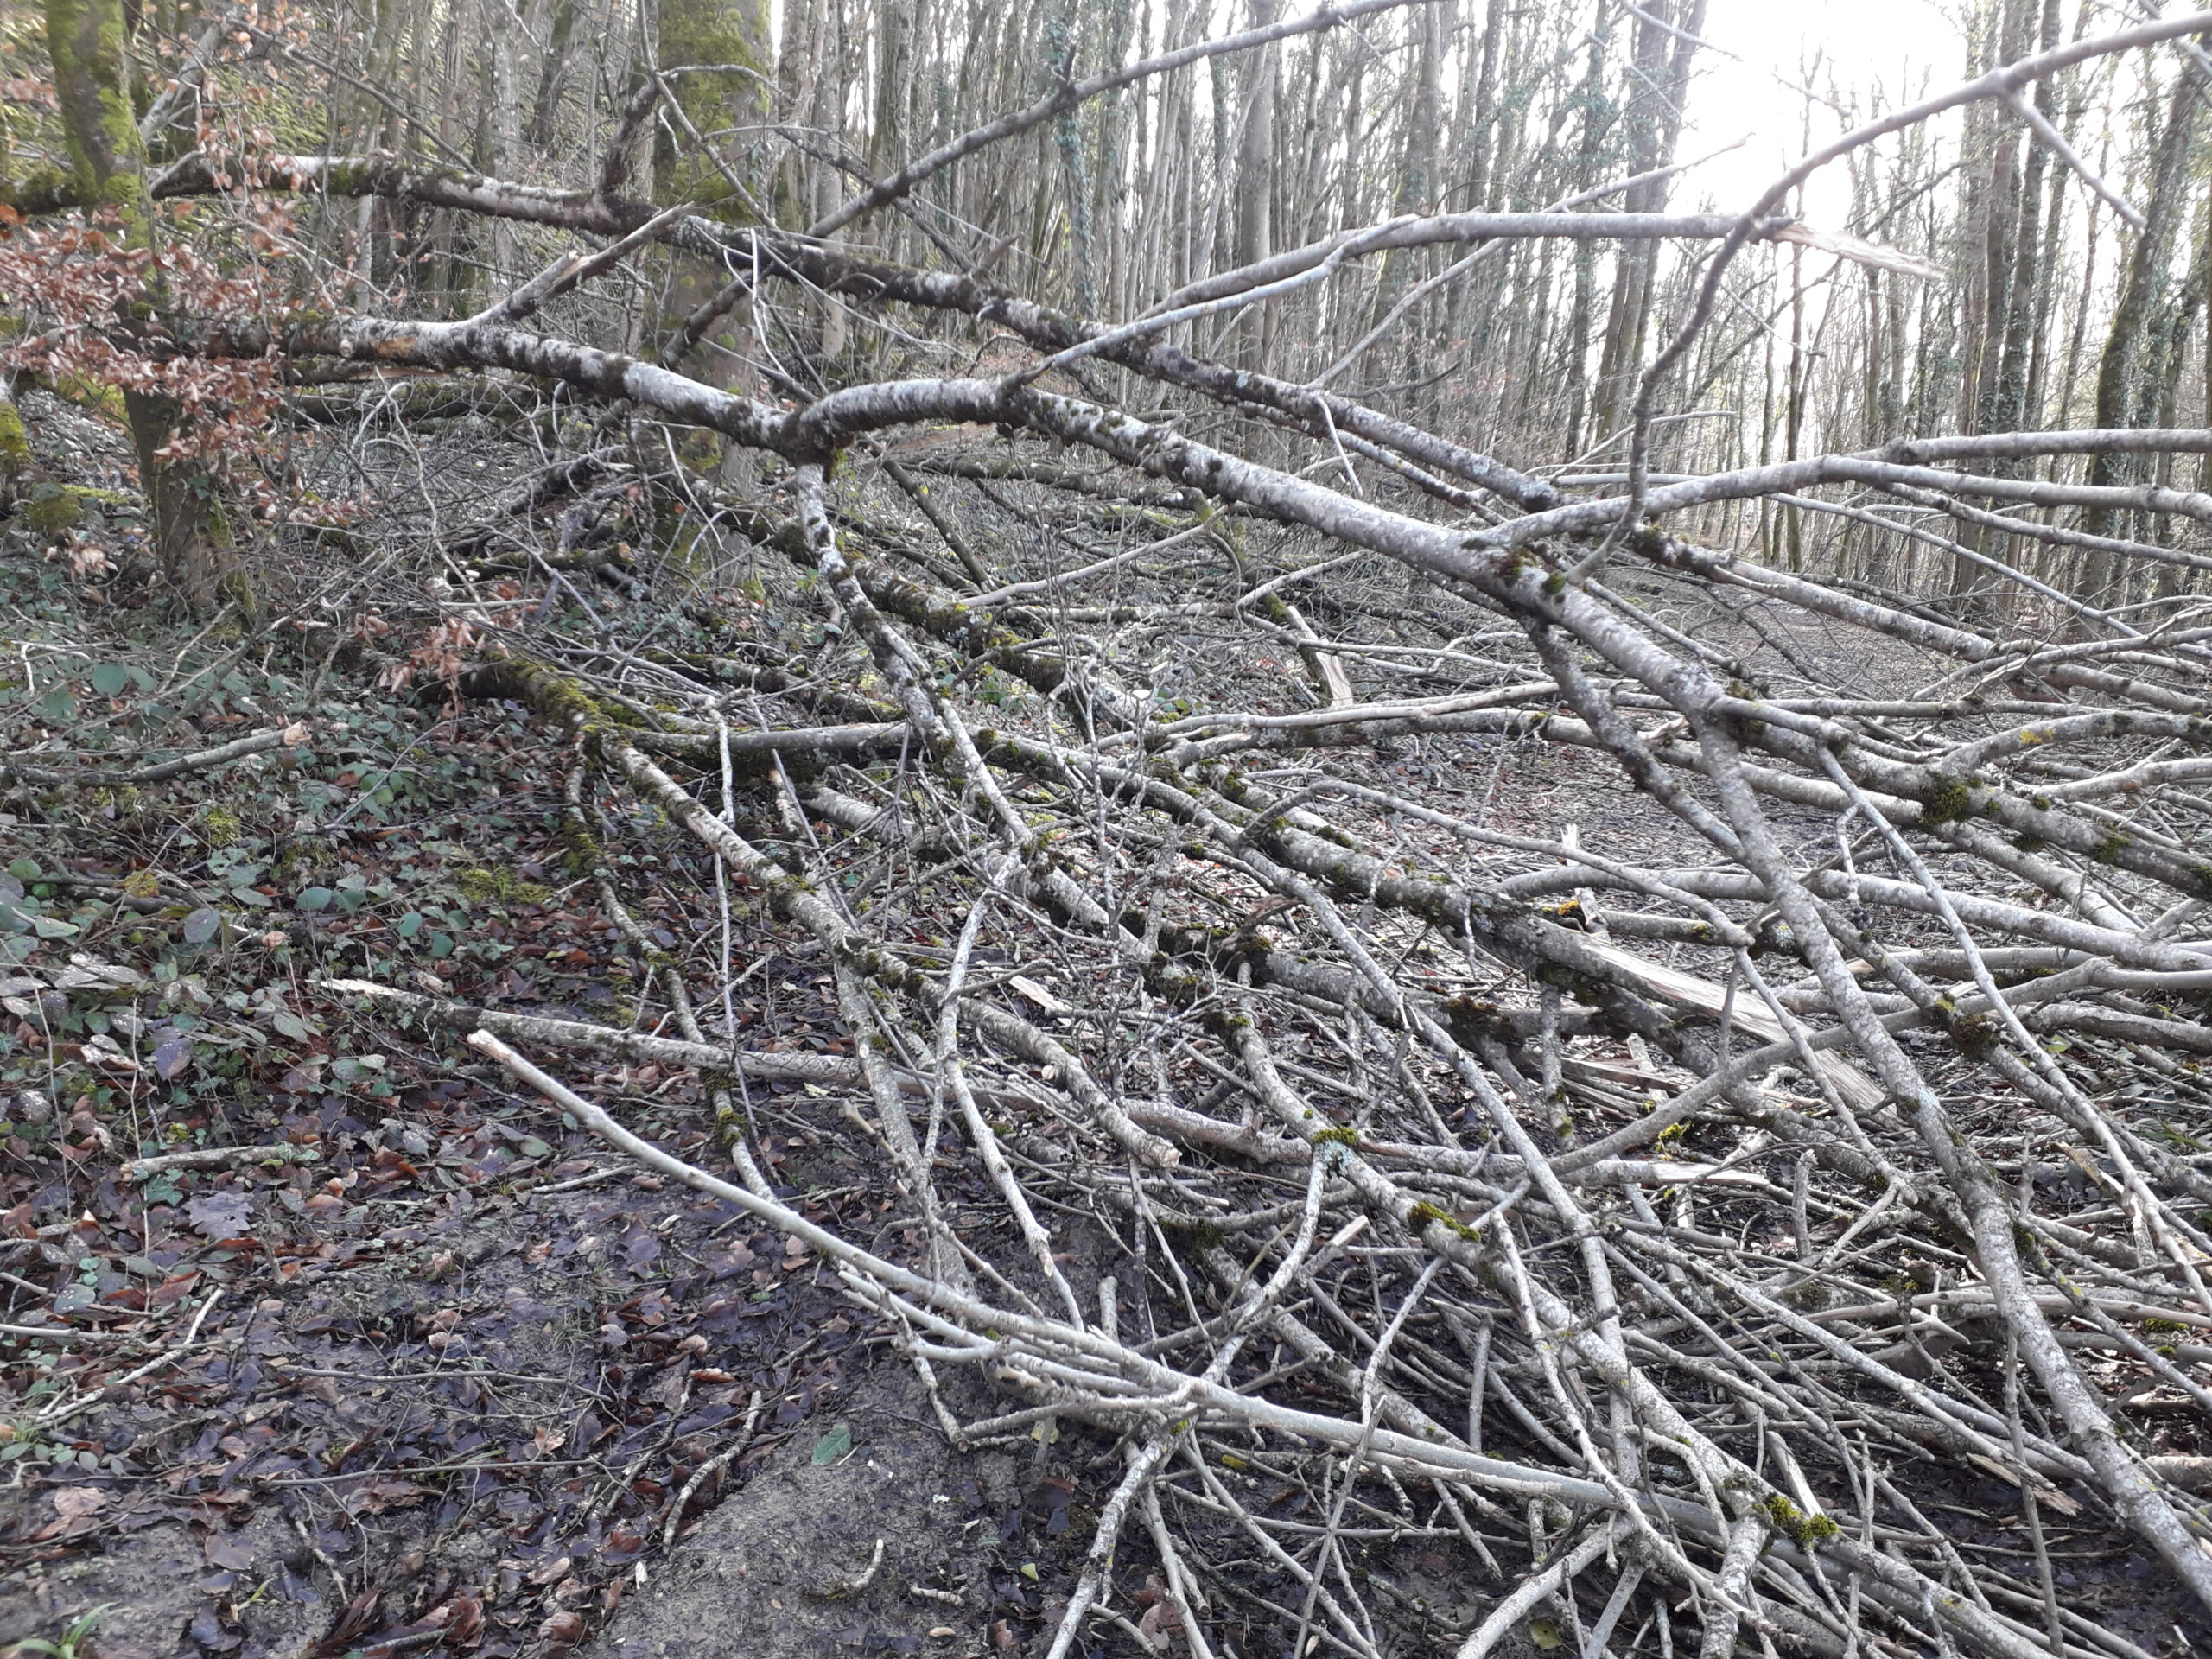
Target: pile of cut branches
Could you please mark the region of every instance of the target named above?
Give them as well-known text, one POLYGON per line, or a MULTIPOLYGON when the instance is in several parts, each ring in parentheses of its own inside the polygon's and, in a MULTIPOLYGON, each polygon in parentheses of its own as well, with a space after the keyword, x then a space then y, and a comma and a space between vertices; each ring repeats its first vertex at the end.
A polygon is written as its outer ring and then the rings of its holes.
MULTIPOLYGON (((2190 594, 2207 562, 2165 529, 2212 521, 2204 496, 2080 479, 2084 457, 2212 453, 2212 432, 2152 428, 1936 437, 1717 474, 1655 474, 1652 413, 1747 243, 1799 233, 1776 209, 1812 168, 1955 103, 2006 97, 2068 65, 2202 29, 2193 17, 2075 43, 1851 135, 1736 216, 1520 214, 1408 219, 1213 277, 1119 327, 822 240, 957 156, 921 162, 799 235, 623 200, 619 149, 591 193, 303 161, 268 173, 603 235, 471 318, 177 318, 147 350, 475 376, 494 429, 557 448, 389 611, 423 629, 385 683, 529 709, 575 879, 656 971, 654 1014, 618 1027, 484 1007, 386 977, 327 976, 321 995, 434 1021, 619 1150, 808 1246, 899 1343, 959 1446, 1032 1441, 1062 1420, 1113 1432, 1125 1458, 1042 1649, 1060 1659, 1100 1627, 1208 1658, 1232 1606, 1291 1643, 1381 1659, 1408 1614, 1364 1543, 1430 1539, 1483 1584, 1485 1611, 1449 1637, 1471 1659, 1528 1630, 1580 1652, 2129 1654, 2203 1639, 2211 1593, 2211 1166, 2206 1164, 2212 626, 2190 594), (1678 332, 1642 374, 1627 471, 1540 478, 1352 398, 1199 356, 1189 325, 1277 298, 1367 251, 1518 237, 1702 237, 1716 248, 1678 332), (1838 485, 2178 574, 2149 613, 2067 595, 2007 566, 1999 601, 1966 607, 1751 559, 1713 533, 1735 502, 1857 512, 1838 485), (677 372, 719 317, 777 297, 850 300, 958 340, 1012 335, 1018 366, 987 378, 901 376, 769 403, 677 372), (748 1084, 794 1079, 855 1091, 893 1175, 910 1254, 807 1217, 764 1169, 748 1084), (661 240, 728 276, 656 361, 527 326, 548 304, 661 240), (584 1052, 696 1072, 716 1145, 677 1155, 575 1086, 584 1052), (827 975, 845 1052, 798 1054, 755 1043, 736 998, 770 955, 827 975), (2075 1605, 2083 1543, 2154 1561, 2164 1593, 2093 1618, 2075 1605), (652 933, 632 881, 645 848, 690 882, 692 940, 652 933), (678 430, 716 435, 769 482, 727 489, 677 450, 678 430), (1148 1627, 1125 1618, 1135 1537, 1158 1563, 1148 1627), (1071 1277, 1071 1228, 1114 1241, 1110 1271, 1071 1277), (588 429, 529 386, 615 403, 588 429), (2161 527, 2131 541, 2066 521, 2121 512, 2161 527), (980 1173, 986 1199, 948 1198, 941 1170, 980 1173), (981 1416, 955 1372, 1001 1391, 981 1416)), ((58 776, 35 754, 7 761, 10 783, 58 776)))

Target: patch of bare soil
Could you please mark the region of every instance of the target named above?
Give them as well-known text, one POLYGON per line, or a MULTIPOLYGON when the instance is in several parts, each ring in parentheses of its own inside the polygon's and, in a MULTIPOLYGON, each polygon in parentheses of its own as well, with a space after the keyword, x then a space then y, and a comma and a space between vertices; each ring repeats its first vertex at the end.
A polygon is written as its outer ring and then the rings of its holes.
MULTIPOLYGON (((481 1192, 461 1182, 437 1198, 369 1199, 342 1250, 304 1263, 292 1189, 231 1188, 223 1249, 203 1252, 198 1270, 219 1295, 195 1344, 145 1377, 86 1394, 86 1410, 45 1435, 36 1455, 13 1459, 13 1485, 0 1493, 0 1644, 54 1635, 93 1609, 99 1659, 397 1653, 451 1641, 493 1656, 569 1645, 617 1607, 659 1541, 675 1498, 762 1405, 744 1450, 692 1492, 693 1507, 712 1503, 794 1442, 804 1456, 819 1438, 810 1427, 868 1363, 844 1303, 813 1258, 734 1219, 723 1206, 546 1149, 547 1192, 481 1192), (291 1251, 289 1278, 259 1267, 291 1251)), ((490 1150, 465 1135, 436 1141, 411 1125, 418 1176, 490 1150)), ((73 1363, 49 1361, 49 1383, 31 1402, 71 1398, 73 1363)))
POLYGON ((621 1611, 584 1650, 588 1659, 687 1659, 742 1649, 766 1659, 807 1654, 982 1654, 991 1649, 992 1575, 1005 1548, 999 1525, 1020 1497, 1014 1459, 1003 1452, 963 1456, 931 1422, 922 1390, 902 1363, 890 1363, 823 1416, 761 1462, 741 1493, 715 1510, 652 1573, 649 1588, 627 1597, 621 1611))

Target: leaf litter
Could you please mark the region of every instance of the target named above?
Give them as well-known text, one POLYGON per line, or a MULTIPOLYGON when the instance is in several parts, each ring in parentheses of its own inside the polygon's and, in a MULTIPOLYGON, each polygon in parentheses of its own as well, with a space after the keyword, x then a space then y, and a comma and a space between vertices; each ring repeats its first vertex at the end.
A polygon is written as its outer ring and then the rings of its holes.
MULTIPOLYGON (((101 1601, 99 1656, 464 1650, 494 1659, 580 1642, 613 1612, 658 1545, 677 1495, 735 1431, 756 1391, 772 1403, 749 1446, 691 1497, 686 1526, 752 1477, 868 1366, 862 1332, 823 1266, 721 1206, 608 1165, 595 1141, 458 1058, 452 1039, 328 1000, 317 978, 366 976, 491 1005, 602 1020, 639 995, 640 966, 583 892, 562 888, 554 810, 512 706, 471 706, 442 719, 340 683, 283 767, 242 764, 86 817, 84 833, 26 849, 16 814, 0 814, 0 1264, 14 1289, 0 1364, 0 1645, 48 1632, 101 1601), (340 799, 370 804, 338 833, 296 834, 303 816, 340 799), (164 1166, 133 1182, 127 1162, 164 1166)), ((762 1157, 787 1196, 842 1191, 807 1211, 841 1226, 874 1211, 874 1152, 818 1094, 758 1084, 762 1157)), ((810 965, 774 960, 741 1014, 770 1047, 823 1050, 836 1029, 810 965)), ((708 1151, 697 1074, 644 1065, 588 1078, 677 1146, 708 1151)), ((242 678, 194 712, 202 732, 251 729, 256 697, 298 698, 302 686, 276 674, 242 678)), ((677 944, 683 906, 658 891, 645 901, 655 940, 677 944)))

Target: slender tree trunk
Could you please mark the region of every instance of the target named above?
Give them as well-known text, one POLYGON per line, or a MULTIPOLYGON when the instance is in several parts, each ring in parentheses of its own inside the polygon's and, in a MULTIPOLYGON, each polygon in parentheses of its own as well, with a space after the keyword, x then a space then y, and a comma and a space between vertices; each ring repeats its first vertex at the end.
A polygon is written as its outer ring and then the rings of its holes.
MULTIPOLYGON (((1631 86, 1627 125, 1630 144, 1625 169, 1632 175, 1653 170, 1671 160, 1681 131, 1694 46, 1688 38, 1702 30, 1707 0, 1655 1, 1637 21, 1635 74, 1631 86), (1673 23, 1682 34, 1669 35, 1664 23, 1673 23)), ((1651 242, 1631 242, 1621 247, 1594 396, 1593 430, 1602 434, 1614 429, 1641 362, 1648 328, 1659 245, 1651 242)), ((1669 181, 1657 180, 1636 186, 1623 201, 1626 212, 1655 213, 1663 210, 1669 194, 1669 181)))
MULTIPOLYGON (((2044 251, 2035 283, 2034 306, 2028 329, 2029 356, 2023 403, 2024 417, 2031 426, 2043 423, 2051 341, 2050 328, 2057 291, 2057 275, 2063 258, 2068 173, 2063 168, 2046 166, 2046 200, 2041 242, 2044 251)), ((2078 124, 2078 108, 2069 111, 2063 128, 2071 140, 2078 124)))
MULTIPOLYGON (((2175 425, 2183 377, 2197 315, 2204 309, 2209 285, 2212 285, 2212 200, 2199 205, 2193 257, 2181 289, 2160 323, 2156 397, 2145 396, 2138 424, 2154 423, 2166 428, 2175 425)), ((2164 597, 2180 591, 2178 578, 2183 574, 2179 567, 2163 564, 2139 575, 2152 578, 2152 594, 2164 597)), ((2161 545, 2172 545, 2176 528, 2170 515, 2158 515, 2148 528, 2149 537, 2161 545)), ((2157 459, 2152 481, 2162 486, 2171 487, 2175 459, 2166 454, 2157 459)))
POLYGON ((1494 157, 1498 147, 1500 119, 1497 105, 1499 55, 1508 17, 1505 0, 1489 0, 1470 109, 1461 115, 1470 129, 1466 207, 1471 211, 1485 211, 1491 200, 1494 157))
MULTIPOLYGON (((1593 245, 1586 239, 1577 242, 1573 252, 1573 298, 1567 338, 1563 343, 1570 384, 1565 452, 1573 456, 1605 435, 1593 423, 1586 429, 1590 390, 1587 356, 1595 279, 1593 245)), ((1614 9, 1607 0, 1600 0, 1595 25, 1589 39, 1586 68, 1579 93, 1582 119, 1582 136, 1574 187, 1584 190, 1596 183, 1602 144, 1610 119, 1604 85, 1605 60, 1614 9)))
MULTIPOLYGON (((2101 204, 2093 198, 2085 204, 2088 218, 2081 283, 2075 291, 2072 320, 2059 389, 2056 423, 2062 429, 2071 423, 2083 349, 2087 338, 2090 304, 2094 289, 2099 239, 2103 223, 2101 204)), ((2101 175, 2109 164, 2109 143, 2097 163, 2101 175)))
MULTIPOLYGON (((517 16, 502 5, 486 10, 491 106, 488 111, 492 169, 501 177, 517 177, 520 162, 521 97, 518 50, 528 42, 517 40, 521 29, 517 16)), ((492 224, 492 281, 494 294, 505 294, 519 279, 519 251, 514 224, 501 218, 492 224)))
MULTIPOLYGON (((2026 402, 2031 332, 2036 319, 2041 256, 2039 208, 2047 152, 2042 143, 2026 143, 2024 164, 2015 160, 2025 134, 2015 130, 1999 143, 1991 185, 1999 206, 1992 212, 1989 246, 1990 331, 1995 335, 1994 350, 1986 349, 1980 376, 1986 389, 1977 402, 1978 431, 2005 431, 2018 428, 2026 402)), ((1959 594, 1991 588, 1993 603, 2006 610, 2018 590, 2009 584, 1993 584, 1969 560, 1954 560, 1953 592, 1959 594)), ((2013 552, 2012 538, 1979 524, 1961 527, 1961 539, 1982 555, 2011 563, 2013 552)), ((2026 3, 2016 3, 2008 12, 2001 49, 2009 60, 2025 51, 2026 3)), ((2042 0, 2039 46, 2048 51, 2058 44, 2058 0, 2042 0)), ((2047 121, 2056 112, 2053 86, 2047 79, 2036 87, 2037 107, 2047 121)), ((2017 464, 2000 461, 1992 467, 2002 476, 2018 472, 2017 464)))
POLYGON ((549 43, 526 137, 534 148, 543 149, 551 144, 561 98, 568 79, 570 43, 580 10, 577 0, 558 0, 552 15, 549 43))
MULTIPOLYGON (((1807 385, 1809 375, 1804 340, 1804 288, 1802 277, 1802 247, 1794 246, 1789 250, 1791 291, 1784 461, 1796 459, 1799 455, 1807 385)), ((1786 531, 1789 568, 1795 572, 1804 569, 1802 511, 1791 505, 1782 508, 1786 531)))
MULTIPOLYGON (((1413 19, 1412 101, 1404 124, 1392 213, 1397 216, 1433 212, 1439 131, 1442 118, 1441 73, 1452 0, 1434 0, 1416 9, 1413 19)), ((1414 262, 1408 254, 1384 254, 1371 300, 1370 327, 1386 313, 1407 280, 1414 262)))
MULTIPOLYGON (((2100 429, 2126 425, 2131 412, 2143 334, 2164 278, 2200 100, 2196 78, 2185 69, 2177 78, 2158 151, 2152 194, 2144 211, 2148 227, 2137 237, 2099 363, 2094 421, 2100 429)), ((2092 548, 2084 559, 2077 595, 2098 604, 2113 586, 2119 568, 2113 553, 2092 548)), ((2121 482, 2126 465, 2122 458, 2101 452, 2091 459, 2088 480, 2092 485, 2110 486, 2121 482)), ((2109 535, 2113 522, 2111 510, 2095 506, 2083 512, 2083 528, 2091 535, 2109 535)))
MULTIPOLYGON (((1270 257, 1274 249, 1274 221, 1276 109, 1280 73, 1279 48, 1269 45, 1251 54, 1236 150, 1232 264, 1241 265, 1270 257)), ((1248 332, 1259 364, 1266 364, 1275 308, 1263 302, 1256 328, 1248 332)), ((1263 28, 1277 21, 1281 0, 1253 0, 1251 25, 1263 28)))

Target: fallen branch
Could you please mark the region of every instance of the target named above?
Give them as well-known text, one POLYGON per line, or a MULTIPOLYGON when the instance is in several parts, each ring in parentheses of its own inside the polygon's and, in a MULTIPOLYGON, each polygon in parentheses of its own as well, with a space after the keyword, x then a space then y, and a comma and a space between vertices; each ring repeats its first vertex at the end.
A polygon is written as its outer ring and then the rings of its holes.
POLYGON ((136 768, 99 768, 72 772, 28 764, 22 755, 0 757, 0 784, 14 782, 48 785, 120 786, 157 783, 285 747, 295 747, 308 741, 308 727, 302 721, 255 734, 219 747, 136 768))

